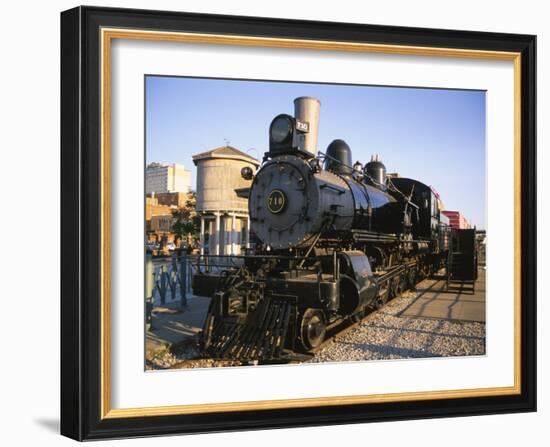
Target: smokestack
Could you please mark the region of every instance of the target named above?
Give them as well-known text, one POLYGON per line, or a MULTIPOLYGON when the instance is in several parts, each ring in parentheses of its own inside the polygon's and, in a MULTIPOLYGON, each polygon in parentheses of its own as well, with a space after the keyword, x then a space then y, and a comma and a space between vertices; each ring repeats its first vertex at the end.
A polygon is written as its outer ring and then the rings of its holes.
POLYGON ((315 157, 317 150, 318 131, 320 111, 320 101, 313 97, 304 96, 296 98, 294 101, 295 110, 294 115, 296 119, 302 122, 307 122, 309 126, 309 131, 304 134, 304 149, 315 157))

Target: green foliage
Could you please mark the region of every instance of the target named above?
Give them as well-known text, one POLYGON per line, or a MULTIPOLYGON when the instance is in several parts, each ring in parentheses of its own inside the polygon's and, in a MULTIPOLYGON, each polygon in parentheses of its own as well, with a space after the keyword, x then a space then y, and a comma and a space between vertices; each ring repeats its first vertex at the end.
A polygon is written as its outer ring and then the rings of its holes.
POLYGON ((194 240, 198 237, 200 229, 200 219, 196 212, 196 192, 190 192, 184 207, 172 211, 172 215, 174 219, 172 226, 172 231, 175 235, 184 240, 190 235, 194 240))

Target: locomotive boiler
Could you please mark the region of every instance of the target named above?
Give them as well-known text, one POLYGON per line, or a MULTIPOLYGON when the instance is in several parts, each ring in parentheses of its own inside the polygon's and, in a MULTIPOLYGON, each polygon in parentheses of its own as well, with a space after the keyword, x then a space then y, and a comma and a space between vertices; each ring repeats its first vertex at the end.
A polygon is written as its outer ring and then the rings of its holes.
POLYGON ((311 97, 301 97, 294 100, 294 115, 280 114, 273 119, 269 129, 269 149, 258 172, 245 167, 241 175, 252 182, 248 195, 250 226, 257 243, 230 267, 208 272, 199 271, 193 284, 205 284, 204 275, 216 283, 200 339, 201 350, 210 357, 266 361, 288 358, 299 353, 311 352, 346 322, 358 321, 370 311, 379 308, 389 300, 442 266, 447 257, 447 227, 441 225, 439 200, 430 187, 416 180, 387 175, 385 166, 377 155, 364 165, 352 162, 352 151, 344 140, 333 140, 324 152, 317 152, 317 135, 320 111, 320 101, 311 97))

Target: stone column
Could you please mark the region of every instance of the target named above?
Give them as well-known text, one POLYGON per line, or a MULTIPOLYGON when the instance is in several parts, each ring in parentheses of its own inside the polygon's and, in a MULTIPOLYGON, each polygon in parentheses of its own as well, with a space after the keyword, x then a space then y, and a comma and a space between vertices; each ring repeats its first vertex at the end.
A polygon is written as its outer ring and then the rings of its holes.
POLYGON ((235 242, 236 238, 236 217, 234 213, 230 216, 232 217, 231 236, 231 255, 236 255, 236 246, 235 242))
POLYGON ((200 222, 200 254, 203 255, 204 255, 205 232, 205 224, 204 217, 201 213, 200 222))
POLYGON ((216 236, 215 241, 215 247, 214 254, 219 256, 220 252, 220 241, 221 243, 220 236, 220 214, 219 212, 215 212, 215 232, 216 236))

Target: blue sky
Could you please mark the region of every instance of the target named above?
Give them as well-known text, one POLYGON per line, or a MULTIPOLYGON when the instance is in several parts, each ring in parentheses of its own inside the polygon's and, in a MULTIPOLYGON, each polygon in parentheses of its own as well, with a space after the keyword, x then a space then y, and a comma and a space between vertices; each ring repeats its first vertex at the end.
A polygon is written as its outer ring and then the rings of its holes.
POLYGON ((314 96, 321 101, 318 149, 324 151, 332 140, 338 138, 345 140, 351 148, 354 161, 368 162, 372 154, 378 154, 389 172, 398 172, 401 176, 414 178, 434 187, 440 194, 447 209, 460 211, 479 228, 485 228, 485 136, 486 113, 485 91, 475 91, 340 85, 255 81, 247 81, 146 76, 146 161, 173 162, 182 164, 192 171, 195 183, 195 168, 190 157, 194 154, 224 145, 227 139, 231 145, 260 159, 268 149, 268 131, 271 120, 279 113, 293 114, 293 98, 300 96, 314 96))

